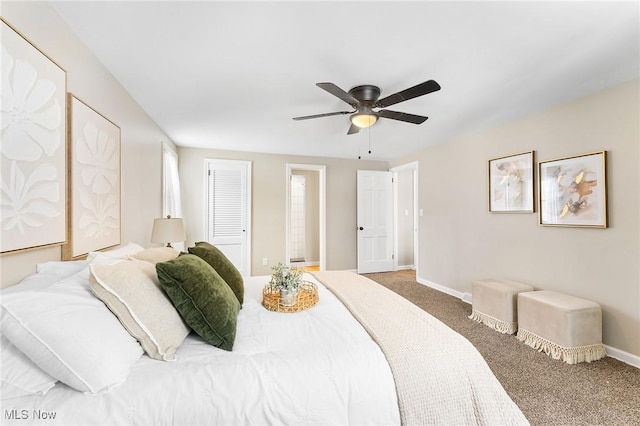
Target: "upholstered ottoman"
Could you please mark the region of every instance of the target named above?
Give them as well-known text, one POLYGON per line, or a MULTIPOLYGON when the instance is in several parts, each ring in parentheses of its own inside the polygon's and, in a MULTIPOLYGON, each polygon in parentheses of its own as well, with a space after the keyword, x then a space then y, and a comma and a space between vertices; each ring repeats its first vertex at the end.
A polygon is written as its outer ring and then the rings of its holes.
POLYGON ((472 282, 472 312, 469 318, 473 320, 484 324, 504 334, 513 334, 518 330, 517 315, 517 295, 522 292, 528 292, 534 290, 532 286, 517 282, 508 280, 485 279, 472 282))
POLYGON ((591 301, 553 291, 537 291, 528 293, 522 293, 518 295, 518 318, 519 328, 517 334, 517 338, 529 346, 545 353, 555 359, 560 359, 569 364, 594 361, 606 357, 606 352, 602 342, 602 329, 601 308, 599 304, 591 301))

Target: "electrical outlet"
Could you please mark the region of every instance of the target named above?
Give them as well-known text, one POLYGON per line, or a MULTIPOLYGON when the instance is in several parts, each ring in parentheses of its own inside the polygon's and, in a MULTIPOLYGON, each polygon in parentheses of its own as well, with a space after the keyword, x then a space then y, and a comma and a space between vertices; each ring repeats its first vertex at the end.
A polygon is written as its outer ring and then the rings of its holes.
POLYGON ((266 258, 263 258, 262 263, 263 266, 267 266, 268 264, 268 258, 264 257, 266 258))

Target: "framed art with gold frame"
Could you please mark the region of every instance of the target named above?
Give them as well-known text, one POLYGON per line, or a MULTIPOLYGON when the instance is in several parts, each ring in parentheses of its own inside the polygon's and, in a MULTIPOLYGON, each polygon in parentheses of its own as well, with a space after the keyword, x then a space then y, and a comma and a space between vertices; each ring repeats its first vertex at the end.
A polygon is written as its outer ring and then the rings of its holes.
POLYGON ((101 114, 70 93, 67 100, 69 124, 68 150, 69 154, 69 228, 68 243, 63 246, 63 260, 80 258, 91 252, 120 244, 121 236, 121 203, 120 128, 101 114))
POLYGON ((488 161, 489 195, 489 211, 493 213, 533 213, 535 208, 534 197, 534 151, 522 153, 493 159, 488 161))
POLYGON ((2 209, 0 232, 0 253, 4 254, 63 244, 66 239, 66 119, 65 115, 66 71, 6 22, 3 18, 1 22, 2 88, 0 106, 3 121, 0 139, 2 189, 0 193, 0 202, 2 209))
POLYGON ((539 189, 539 224, 546 226, 556 226, 604 228, 608 227, 607 218, 606 158, 606 150, 541 162, 538 163, 539 189))

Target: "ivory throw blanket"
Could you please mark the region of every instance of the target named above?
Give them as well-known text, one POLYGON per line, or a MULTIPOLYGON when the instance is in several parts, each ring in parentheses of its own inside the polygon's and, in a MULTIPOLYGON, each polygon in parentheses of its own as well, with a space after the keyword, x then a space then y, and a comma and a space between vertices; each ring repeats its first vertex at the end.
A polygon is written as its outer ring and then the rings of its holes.
POLYGON ((406 425, 425 424, 461 424, 494 425, 529 424, 526 418, 507 394, 480 354, 469 341, 426 312, 395 293, 363 276, 343 271, 315 272, 315 277, 336 295, 359 321, 381 348, 389 363, 395 381, 402 423, 406 425))

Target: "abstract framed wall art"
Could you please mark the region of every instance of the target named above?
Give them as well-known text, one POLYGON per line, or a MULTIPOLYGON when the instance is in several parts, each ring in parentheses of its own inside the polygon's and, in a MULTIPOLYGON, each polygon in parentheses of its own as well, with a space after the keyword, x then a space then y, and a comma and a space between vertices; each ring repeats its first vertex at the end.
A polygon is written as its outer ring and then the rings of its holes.
POLYGON ((560 226, 602 228, 607 228, 606 154, 606 150, 597 152, 559 159, 539 162, 539 224, 547 226, 560 226))
POLYGON ((5 20, 0 21, 2 79, 0 97, 1 122, 0 145, 1 169, 0 214, 0 253, 5 254, 30 249, 64 244, 66 237, 66 119, 65 115, 66 71, 15 30, 5 20))
POLYGON ((79 258, 91 252, 120 244, 121 234, 121 207, 120 128, 108 119, 70 93, 68 99, 69 133, 68 142, 70 178, 68 195, 70 200, 68 243, 62 247, 64 260, 79 258))
POLYGON ((489 211, 493 213, 534 213, 534 151, 522 153, 493 159, 488 161, 489 190, 489 211))

